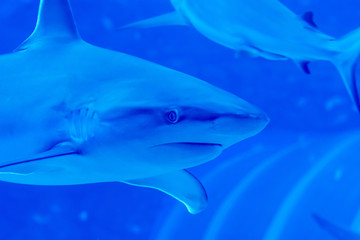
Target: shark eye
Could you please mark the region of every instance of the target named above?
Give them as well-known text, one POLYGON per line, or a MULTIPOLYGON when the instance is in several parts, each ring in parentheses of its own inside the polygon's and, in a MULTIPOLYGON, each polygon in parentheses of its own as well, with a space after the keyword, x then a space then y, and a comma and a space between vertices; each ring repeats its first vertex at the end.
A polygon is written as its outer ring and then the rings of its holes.
POLYGON ((168 111, 166 116, 169 123, 173 123, 174 124, 178 122, 179 120, 179 114, 178 110, 175 109, 171 109, 173 110, 168 111))

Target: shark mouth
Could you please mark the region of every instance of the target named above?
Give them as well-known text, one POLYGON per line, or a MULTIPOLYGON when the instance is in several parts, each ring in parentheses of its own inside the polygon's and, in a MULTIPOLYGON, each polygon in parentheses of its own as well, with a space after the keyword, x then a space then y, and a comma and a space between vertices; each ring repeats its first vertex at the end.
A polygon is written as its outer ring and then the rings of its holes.
POLYGON ((150 156, 155 156, 159 158, 171 159, 170 163, 171 165, 175 164, 177 167, 186 168, 192 167, 209 161, 215 158, 220 155, 224 148, 222 144, 215 143, 187 142, 171 142, 154 146, 149 149, 152 155, 150 156))

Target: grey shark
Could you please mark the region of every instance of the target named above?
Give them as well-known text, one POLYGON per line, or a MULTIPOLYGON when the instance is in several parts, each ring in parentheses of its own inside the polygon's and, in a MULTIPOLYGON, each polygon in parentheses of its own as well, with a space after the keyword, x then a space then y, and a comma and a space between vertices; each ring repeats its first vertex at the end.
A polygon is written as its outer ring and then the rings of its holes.
POLYGON ((273 60, 282 60, 291 59, 309 75, 310 71, 308 65, 310 61, 320 60, 329 61, 334 64, 340 73, 347 89, 358 110, 360 110, 359 83, 356 79, 356 66, 360 51, 360 29, 357 29, 340 39, 336 39, 319 31, 313 19, 313 14, 308 12, 301 16, 296 15, 278 0, 170 0, 176 11, 127 25, 123 28, 142 27, 152 27, 168 25, 179 25, 192 26, 209 39, 237 52, 245 52, 252 56, 273 60))
POLYGON ((265 113, 238 97, 198 79, 132 56, 90 45, 81 39, 74 24, 68 0, 41 0, 37 24, 33 34, 19 46, 14 52, 0 56, 0 180, 24 184, 47 185, 65 185, 104 182, 122 182, 134 185, 158 189, 183 202, 191 213, 197 213, 205 208, 207 201, 206 193, 200 182, 184 169, 202 164, 215 158, 226 148, 244 139, 259 133, 267 124, 269 120, 265 113))

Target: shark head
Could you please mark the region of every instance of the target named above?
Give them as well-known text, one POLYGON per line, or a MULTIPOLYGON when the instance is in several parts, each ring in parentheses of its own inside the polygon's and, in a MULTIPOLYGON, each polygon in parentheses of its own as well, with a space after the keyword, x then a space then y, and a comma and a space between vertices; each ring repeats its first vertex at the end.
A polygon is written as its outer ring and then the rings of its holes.
POLYGON ((105 96, 94 106, 97 122, 94 131, 94 147, 90 144, 88 148, 90 152, 97 148, 101 149, 100 153, 115 151, 110 154, 119 158, 124 156, 144 162, 148 159, 152 159, 152 165, 155 161, 161 169, 167 171, 171 168, 182 169, 201 164, 217 157, 223 150, 236 143, 260 132, 268 124, 269 120, 265 113, 249 103, 234 95, 198 79, 173 71, 169 71, 163 75, 167 76, 166 82, 161 76, 152 77, 153 81, 143 80, 135 80, 123 81, 119 87, 106 87, 105 96), (98 145, 103 142, 103 146, 98 145))

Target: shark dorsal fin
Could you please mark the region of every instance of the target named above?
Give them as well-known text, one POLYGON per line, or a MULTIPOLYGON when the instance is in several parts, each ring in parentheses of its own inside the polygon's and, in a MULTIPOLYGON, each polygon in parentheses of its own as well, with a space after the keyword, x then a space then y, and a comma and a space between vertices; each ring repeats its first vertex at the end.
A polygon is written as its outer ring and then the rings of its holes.
POLYGON ((35 29, 28 39, 27 39, 15 50, 22 50, 26 49, 32 45, 40 42, 49 41, 53 42, 56 41, 62 41, 62 42, 67 40, 71 41, 79 38, 78 32, 75 24, 73 18, 70 6, 68 0, 40 0, 40 4, 37 22, 35 29))

